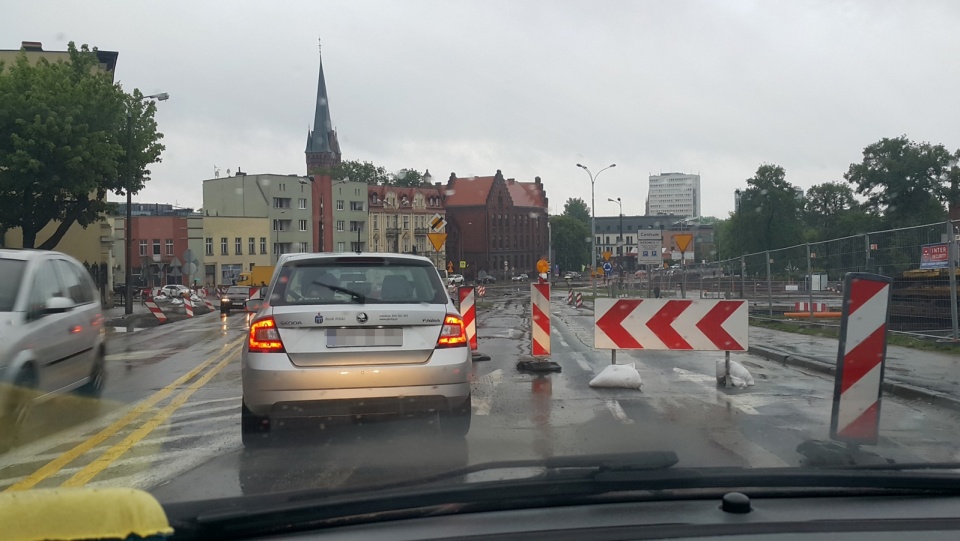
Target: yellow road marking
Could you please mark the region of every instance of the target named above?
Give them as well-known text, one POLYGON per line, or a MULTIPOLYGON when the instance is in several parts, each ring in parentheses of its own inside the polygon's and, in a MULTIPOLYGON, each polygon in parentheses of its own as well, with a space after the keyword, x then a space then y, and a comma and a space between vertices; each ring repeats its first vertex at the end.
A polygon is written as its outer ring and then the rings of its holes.
POLYGON ((93 462, 83 468, 63 483, 60 487, 77 487, 86 484, 163 423, 193 395, 197 390, 208 382, 228 364, 239 356, 241 351, 237 350, 222 360, 213 368, 179 394, 153 417, 130 434, 120 442, 112 446, 93 462))
POLYGON ((224 355, 229 355, 231 349, 247 337, 242 337, 225 345, 221 353, 205 361, 167 386, 152 395, 136 406, 121 418, 88 439, 62 454, 22 480, 8 487, 5 491, 25 490, 31 488, 57 472, 74 460, 86 453, 117 433, 170 394, 178 387, 193 378, 204 369, 215 362, 224 355))

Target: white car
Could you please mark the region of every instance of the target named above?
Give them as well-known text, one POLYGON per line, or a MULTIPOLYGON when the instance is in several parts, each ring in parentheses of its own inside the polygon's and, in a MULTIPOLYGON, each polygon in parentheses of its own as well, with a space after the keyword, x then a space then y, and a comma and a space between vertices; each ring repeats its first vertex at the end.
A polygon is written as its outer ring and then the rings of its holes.
POLYGON ((45 251, 0 249, 0 336, 0 447, 11 445, 30 405, 41 396, 43 400, 54 394, 75 391, 95 397, 100 395, 105 379, 104 347, 105 333, 99 294, 89 273, 76 259, 62 253, 45 251))
POLYGON ((192 294, 191 290, 187 287, 183 285, 175 284, 171 284, 165 286, 160 289, 160 293, 168 297, 175 298, 181 297, 184 293, 188 296, 192 294))
POLYGON ((452 274, 448 279, 448 285, 463 285, 464 281, 463 275, 459 274, 452 274))
POLYGON ((520 274, 512 277, 511 280, 514 282, 525 282, 529 280, 529 276, 528 275, 524 273, 525 274, 520 274))
POLYGON ((275 427, 275 420, 296 417, 320 418, 391 417, 418 415, 438 417, 441 432, 461 439, 470 429, 472 357, 462 319, 429 259, 413 255, 377 253, 349 254, 310 253, 285 256, 265 298, 246 302, 248 309, 255 312, 242 354, 242 387, 241 432, 244 445, 254 445, 275 427))

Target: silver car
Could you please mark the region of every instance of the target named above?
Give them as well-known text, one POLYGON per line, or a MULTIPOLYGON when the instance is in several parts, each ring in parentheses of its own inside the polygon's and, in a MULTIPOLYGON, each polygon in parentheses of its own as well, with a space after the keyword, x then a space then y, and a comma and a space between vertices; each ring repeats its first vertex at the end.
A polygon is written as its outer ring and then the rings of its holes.
POLYGON ((303 417, 408 416, 418 414, 438 415, 442 432, 461 437, 469 431, 471 415, 470 375, 472 358, 461 316, 447 295, 437 270, 428 258, 398 254, 343 254, 290 254, 279 261, 280 268, 263 301, 248 301, 252 305, 262 304, 251 321, 249 335, 242 353, 242 432, 245 446, 260 440, 277 419, 303 417))
POLYGON ((61 253, 44 251, 0 249, 0 384, 0 447, 10 444, 32 403, 58 393, 80 391, 93 396, 99 396, 104 382, 104 322, 98 292, 89 273, 76 259, 61 253))

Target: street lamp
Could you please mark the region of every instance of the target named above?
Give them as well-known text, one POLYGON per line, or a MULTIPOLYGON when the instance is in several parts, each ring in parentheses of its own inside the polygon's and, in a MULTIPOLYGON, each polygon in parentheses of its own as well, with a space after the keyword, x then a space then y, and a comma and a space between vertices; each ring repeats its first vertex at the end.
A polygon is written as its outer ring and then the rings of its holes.
MULTIPOLYGON (((126 190, 125 246, 125 316, 133 313, 132 293, 133 289, 132 284, 132 200, 133 170, 131 166, 132 144, 132 113, 128 103, 127 110, 127 175, 128 185, 126 190)), ((139 99, 154 99, 158 101, 166 101, 170 95, 164 92, 153 95, 144 96, 139 99)), ((141 278, 144 272, 141 268, 141 278)))
MULTIPOLYGON (((577 163, 576 166, 586 171, 590 177, 591 185, 591 269, 596 271, 596 246, 595 223, 595 201, 594 188, 596 179, 601 173, 607 169, 613 168, 617 164, 612 164, 600 170, 595 175, 584 165, 577 163)), ((596 300, 597 287, 596 286, 596 280, 592 280, 593 284, 593 296, 596 300)))
POLYGON ((618 242, 619 254, 618 252, 619 263, 622 271, 623 263, 623 227, 623 219, 622 202, 620 197, 616 198, 617 199, 608 198, 608 201, 613 202, 618 204, 619 208, 619 219, 618 242))
MULTIPOLYGON (((282 219, 275 219, 275 240, 273 252, 274 252, 274 265, 279 261, 280 249, 279 237, 279 233, 282 229, 282 219)), ((283 209, 277 214, 282 215, 287 214, 283 209)))

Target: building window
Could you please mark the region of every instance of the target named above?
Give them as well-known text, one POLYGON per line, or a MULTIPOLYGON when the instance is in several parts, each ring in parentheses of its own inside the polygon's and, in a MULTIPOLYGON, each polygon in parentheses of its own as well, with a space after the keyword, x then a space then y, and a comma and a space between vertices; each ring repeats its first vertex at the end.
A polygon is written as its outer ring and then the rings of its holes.
POLYGON ((344 210, 344 201, 342 200, 337 200, 336 203, 336 210, 344 210))
POLYGON ((174 255, 174 246, 173 239, 166 239, 165 244, 165 248, 166 248, 165 252, 167 256, 171 256, 174 255))
POLYGON ((300 220, 299 221, 299 231, 303 232, 307 231, 307 221, 308 220, 302 219, 300 220))
MULTIPOLYGON (((148 241, 144 240, 139 240, 139 252, 140 256, 147 256, 148 245, 148 241)), ((207 239, 208 243, 212 243, 212 239, 207 239)), ((212 252, 212 247, 210 249, 212 252)))
POLYGON ((374 231, 375 230, 378 230, 378 215, 374 214, 372 218, 373 222, 372 222, 374 231))
POLYGON ((354 252, 362 252, 362 243, 360 243, 353 241, 355 242, 351 242, 351 251, 354 252))
POLYGON ((256 252, 255 239, 254 237, 250 237, 249 239, 248 237, 248 254, 253 256, 256 252))
POLYGON ((351 201, 350 204, 350 210, 353 211, 363 211, 364 209, 364 202, 362 201, 351 201))
POLYGON ((153 255, 157 256, 161 255, 161 247, 160 240, 158 239, 153 239, 153 255))
POLYGON ((221 255, 228 255, 228 240, 226 237, 222 237, 224 238, 221 238, 221 255))
POLYGON ((242 255, 242 238, 238 237, 236 238, 235 239, 235 255, 242 255))
POLYGON ((304 198, 300 198, 298 201, 298 208, 302 210, 307 208, 306 205, 307 201, 308 200, 304 198))
POLYGON ((298 245, 298 251, 301 252, 307 252, 307 242, 299 242, 298 245))
POLYGON ((341 232, 345 230, 345 221, 343 220, 338 220, 336 223, 336 231, 337 231, 341 232))
POLYGON ((337 242, 337 252, 344 252, 345 250, 345 242, 337 242))
POLYGON ((404 214, 403 219, 403 229, 408 231, 409 227, 409 216, 404 214))
POLYGON ((260 237, 260 254, 266 254, 267 252, 267 246, 266 237, 260 237))
POLYGON ((290 198, 273 198, 274 208, 281 209, 286 209, 290 208, 291 200, 290 198))
POLYGON ((409 239, 404 239, 403 246, 403 252, 409 252, 410 243, 409 245, 409 239))
MULTIPOLYGON (((213 256, 213 251, 212 238, 205 238, 205 254, 208 256, 213 256)), ((143 245, 143 241, 141 241, 141 255, 145 255, 145 245, 143 245)))
POLYGON ((362 226, 363 222, 361 221, 351 221, 350 224, 350 231, 353 232, 362 231, 362 226))
POLYGON ((287 229, 284 224, 283 220, 282 220, 277 219, 273 220, 273 230, 276 231, 286 231, 287 229))

